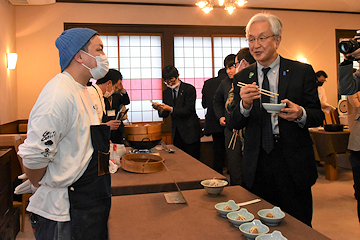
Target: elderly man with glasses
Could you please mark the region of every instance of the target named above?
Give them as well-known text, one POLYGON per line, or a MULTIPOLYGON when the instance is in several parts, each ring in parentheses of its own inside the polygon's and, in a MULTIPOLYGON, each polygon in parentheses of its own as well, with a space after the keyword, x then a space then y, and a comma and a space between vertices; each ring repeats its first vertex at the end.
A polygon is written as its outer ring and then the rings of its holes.
POLYGON ((324 118, 317 92, 316 79, 313 68, 309 65, 283 58, 277 53, 282 37, 282 24, 279 18, 273 15, 265 13, 260 13, 252 17, 246 27, 246 36, 249 42, 249 49, 256 62, 242 71, 234 77, 234 95, 240 98, 240 103, 236 105, 232 113, 232 122, 236 129, 246 128, 244 135, 243 166, 245 184, 250 191, 275 205, 311 227, 312 213, 312 199, 311 186, 316 182, 317 174, 312 143, 308 128, 320 126, 324 118), (262 103, 283 103, 287 105, 278 113, 269 113, 262 107, 262 103), (260 88, 279 94, 271 97, 263 94, 260 88), (238 82, 248 84, 239 89, 238 82))

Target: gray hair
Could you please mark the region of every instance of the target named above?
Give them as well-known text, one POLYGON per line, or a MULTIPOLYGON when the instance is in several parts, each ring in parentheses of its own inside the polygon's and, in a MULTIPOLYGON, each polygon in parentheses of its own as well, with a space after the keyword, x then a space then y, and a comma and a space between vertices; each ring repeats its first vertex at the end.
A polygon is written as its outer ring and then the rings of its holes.
POLYGON ((249 21, 246 27, 246 37, 248 37, 248 31, 250 27, 253 23, 265 21, 269 22, 272 33, 276 36, 278 36, 282 34, 282 23, 278 17, 274 15, 267 13, 259 13, 255 15, 249 20, 249 21))

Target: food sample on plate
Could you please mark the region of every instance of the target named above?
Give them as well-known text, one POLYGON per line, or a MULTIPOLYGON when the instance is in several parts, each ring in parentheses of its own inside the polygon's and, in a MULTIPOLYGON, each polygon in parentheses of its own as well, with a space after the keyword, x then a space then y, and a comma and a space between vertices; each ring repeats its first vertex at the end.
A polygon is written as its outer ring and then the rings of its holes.
POLYGON ((256 226, 254 226, 250 228, 249 233, 253 233, 254 235, 254 233, 258 233, 258 227, 256 226))
POLYGON ((236 220, 245 221, 246 219, 247 218, 243 215, 241 214, 237 214, 239 215, 236 220))
POLYGON ((228 204, 224 206, 226 207, 223 208, 223 210, 232 210, 232 209, 228 204))
POLYGON ((272 212, 269 212, 265 215, 267 216, 265 217, 274 218, 274 214, 272 212))
POLYGON ((217 187, 219 185, 217 180, 215 178, 211 180, 210 181, 208 185, 209 186, 213 187, 217 187))

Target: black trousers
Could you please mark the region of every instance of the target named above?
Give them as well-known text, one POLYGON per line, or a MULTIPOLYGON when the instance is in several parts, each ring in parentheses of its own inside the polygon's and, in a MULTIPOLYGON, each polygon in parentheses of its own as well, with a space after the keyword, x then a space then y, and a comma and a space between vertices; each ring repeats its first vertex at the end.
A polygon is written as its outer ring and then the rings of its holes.
POLYGON ((223 174, 223 168, 225 165, 226 158, 225 143, 225 137, 224 132, 220 132, 218 133, 212 133, 213 145, 214 154, 213 163, 213 169, 218 172, 218 173, 223 174))
POLYGON ((186 143, 181 137, 177 129, 176 130, 175 137, 173 138, 173 142, 174 146, 175 146, 182 150, 193 157, 198 160, 200 160, 200 137, 199 140, 193 143, 189 144, 186 143))
POLYGON ((274 205, 279 207, 284 211, 311 227, 311 224, 313 212, 313 205, 311 187, 305 190, 298 187, 289 172, 289 170, 281 149, 281 139, 280 142, 275 142, 274 150, 268 155, 262 148, 260 151, 254 184, 250 191, 274 205))
POLYGON ((360 222, 360 151, 351 151, 351 154, 349 159, 352 167, 354 183, 355 196, 357 200, 357 206, 358 218, 360 222))

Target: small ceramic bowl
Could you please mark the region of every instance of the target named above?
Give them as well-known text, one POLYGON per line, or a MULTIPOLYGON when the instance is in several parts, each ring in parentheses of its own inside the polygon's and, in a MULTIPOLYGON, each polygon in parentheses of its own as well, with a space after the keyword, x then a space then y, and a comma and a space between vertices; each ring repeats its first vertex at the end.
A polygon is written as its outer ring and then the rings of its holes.
POLYGON ((279 113, 281 109, 285 107, 286 105, 286 103, 275 104, 269 103, 262 103, 262 105, 268 113, 279 113))
POLYGON ((232 224, 236 227, 238 228, 241 224, 252 221, 254 219, 254 215, 248 212, 249 211, 245 208, 242 208, 238 211, 231 212, 227 214, 227 217, 232 224), (245 218, 245 220, 237 220, 237 219, 239 216, 239 214, 243 215, 245 218))
POLYGON ((205 190, 210 194, 215 194, 213 195, 220 194, 225 186, 228 185, 228 182, 224 180, 214 179, 209 179, 201 181, 201 185, 204 186, 205 190))
POLYGON ((242 233, 248 240, 255 239, 257 236, 265 234, 269 232, 269 228, 266 225, 262 224, 260 220, 256 219, 251 222, 245 223, 241 225, 240 225, 239 229, 242 233), (258 233, 251 233, 249 232, 250 230, 253 226, 256 226, 258 229, 258 233))
POLYGON ((281 211, 282 210, 278 207, 274 207, 271 209, 263 209, 258 211, 258 213, 257 213, 260 218, 262 222, 269 226, 276 226, 282 221, 285 216, 285 213, 281 211), (270 211, 274 216, 275 217, 266 217, 266 216, 270 211))
POLYGON ((269 233, 257 236, 255 239, 256 240, 289 240, 285 237, 284 237, 280 231, 275 230, 271 233, 269 233))
POLYGON ((215 209, 219 212, 222 217, 226 218, 227 214, 230 212, 236 211, 239 210, 240 207, 233 201, 235 200, 230 200, 226 202, 217 203, 215 206, 215 209), (224 210, 224 208, 226 205, 230 206, 231 210, 224 210))

